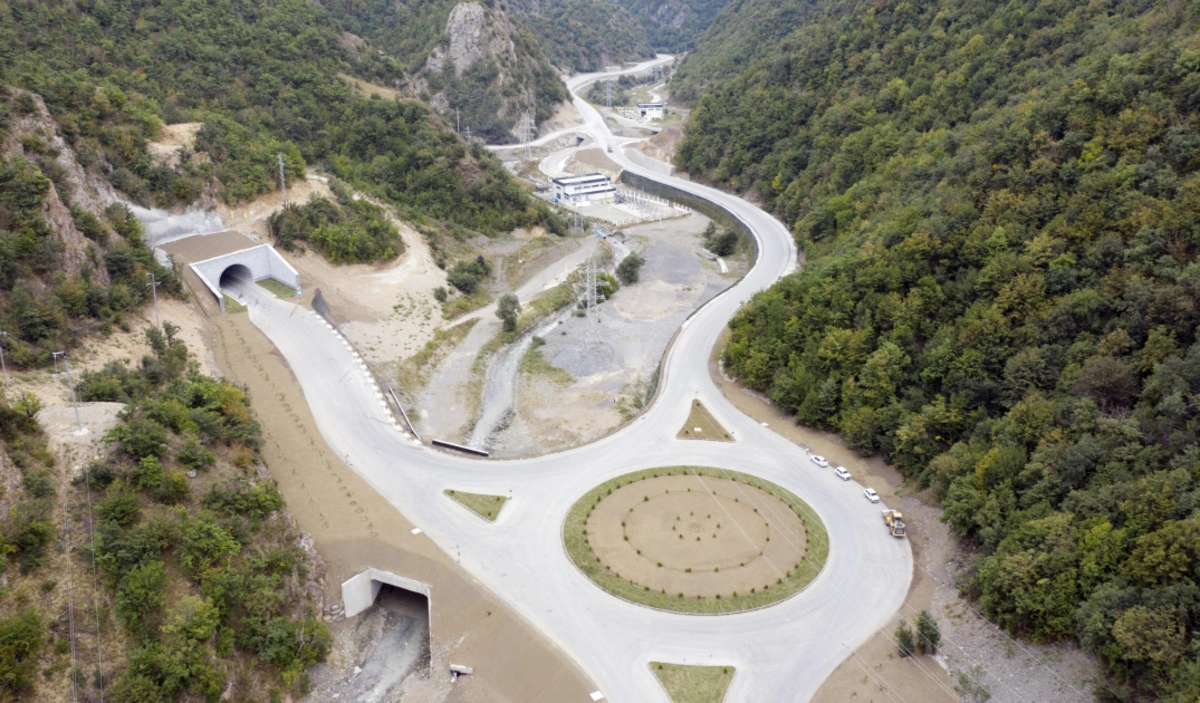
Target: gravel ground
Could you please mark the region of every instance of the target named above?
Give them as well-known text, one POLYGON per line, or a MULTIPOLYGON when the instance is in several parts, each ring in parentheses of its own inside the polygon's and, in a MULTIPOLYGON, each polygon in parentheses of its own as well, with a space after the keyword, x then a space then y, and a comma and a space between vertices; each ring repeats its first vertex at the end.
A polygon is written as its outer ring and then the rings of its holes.
POLYGON ((574 380, 566 386, 548 377, 523 375, 518 384, 515 416, 492 437, 489 446, 495 456, 506 458, 538 455, 588 443, 620 426, 635 409, 634 396, 646 389, 672 336, 690 313, 736 281, 746 267, 742 255, 727 262, 730 271, 722 275, 717 264, 704 256, 700 235, 710 220, 696 213, 685 217, 626 229, 625 244, 646 259, 638 284, 622 287, 613 297, 596 308, 596 321, 589 348, 586 317, 570 317, 545 336, 541 354, 554 366, 567 371, 574 380))

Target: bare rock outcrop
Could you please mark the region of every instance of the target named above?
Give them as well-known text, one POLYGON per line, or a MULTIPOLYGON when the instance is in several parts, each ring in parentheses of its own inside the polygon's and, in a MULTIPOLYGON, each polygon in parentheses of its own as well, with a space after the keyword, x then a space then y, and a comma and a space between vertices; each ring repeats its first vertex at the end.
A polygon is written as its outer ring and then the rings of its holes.
POLYGON ((489 13, 479 2, 459 3, 452 11, 446 25, 445 41, 434 49, 427 60, 429 70, 442 71, 447 60, 453 65, 456 76, 461 77, 464 72, 480 60, 497 60, 501 66, 511 65, 517 61, 515 45, 511 38, 515 28, 504 12, 489 13))
MULTIPOLYGON (((116 199, 114 192, 107 182, 87 172, 77 161, 74 152, 62 137, 41 96, 27 91, 15 90, 31 97, 35 109, 13 120, 8 138, 0 147, 0 152, 5 158, 20 157, 36 164, 35 155, 27 152, 23 140, 28 137, 38 138, 45 146, 45 154, 51 155, 64 174, 63 182, 68 187, 67 198, 70 203, 100 217, 107 205, 116 199)), ((60 261, 63 271, 72 276, 77 275, 93 262, 100 260, 97 246, 79 231, 69 209, 60 196, 57 185, 52 184, 43 203, 46 222, 57 237, 62 246, 60 261)), ((105 267, 92 264, 93 280, 102 286, 110 283, 105 267)))

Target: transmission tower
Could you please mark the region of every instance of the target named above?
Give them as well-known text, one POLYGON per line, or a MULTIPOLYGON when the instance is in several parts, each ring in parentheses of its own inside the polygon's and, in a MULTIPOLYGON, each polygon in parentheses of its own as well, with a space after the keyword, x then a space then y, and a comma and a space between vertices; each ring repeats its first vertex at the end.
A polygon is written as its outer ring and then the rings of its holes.
POLYGON ((286 193, 286 187, 284 165, 282 154, 277 154, 277 162, 279 170, 280 182, 282 197, 282 204, 285 208, 287 204, 286 193))
POLYGON ((531 160, 532 156, 531 151, 531 144, 533 133, 535 129, 535 122, 530 114, 527 110, 522 116, 518 124, 518 128, 521 134, 522 141, 525 146, 525 160, 531 160))
POLYGON ((613 84, 612 80, 606 81, 606 107, 611 109, 612 105, 613 88, 613 84))
POLYGON ((584 308, 585 315, 584 330, 584 352, 588 353, 600 345, 599 318, 596 312, 597 302, 597 267, 595 255, 589 257, 585 265, 583 280, 578 291, 579 299, 584 308))

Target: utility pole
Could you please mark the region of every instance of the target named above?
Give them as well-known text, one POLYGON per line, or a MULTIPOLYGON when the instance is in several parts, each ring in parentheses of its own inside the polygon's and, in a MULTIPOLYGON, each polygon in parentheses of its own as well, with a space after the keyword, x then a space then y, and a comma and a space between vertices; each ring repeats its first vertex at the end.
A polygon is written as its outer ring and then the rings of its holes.
POLYGON ((57 359, 60 354, 63 358, 71 394, 71 397, 77 422, 78 429, 82 431, 83 429, 79 412, 77 399, 68 359, 65 351, 58 351, 52 353, 54 357, 57 369, 57 359))
POLYGON ((458 107, 455 108, 456 116, 456 133, 461 134, 461 127, 460 112, 458 107))
POLYGON ((156 281, 152 272, 148 272, 147 274, 150 279, 150 286, 152 290, 156 321, 156 326, 161 329, 161 325, 157 303, 156 289, 160 283, 156 281))
POLYGON ((284 167, 284 162, 281 154, 277 154, 277 160, 279 171, 280 182, 282 197, 282 204, 285 208, 287 204, 286 191, 286 187, 284 167))
MULTIPOLYGON (((3 370, 6 391, 9 387, 9 380, 3 353, 3 344, 0 342, 0 366, 3 370)), ((0 331, 0 337, 6 338, 9 336, 7 331, 0 331)))

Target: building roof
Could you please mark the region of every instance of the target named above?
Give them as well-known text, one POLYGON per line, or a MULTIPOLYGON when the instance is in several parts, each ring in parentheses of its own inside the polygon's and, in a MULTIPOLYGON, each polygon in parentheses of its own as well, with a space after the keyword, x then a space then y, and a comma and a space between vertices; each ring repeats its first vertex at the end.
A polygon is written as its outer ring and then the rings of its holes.
POLYGON ((610 177, 597 173, 586 174, 553 178, 552 182, 556 184, 564 186, 571 185, 579 185, 603 181, 606 182, 611 182, 610 177))
POLYGON ((661 102, 640 102, 636 104, 638 108, 662 108, 665 104, 661 102))

